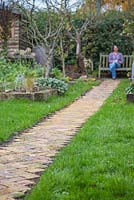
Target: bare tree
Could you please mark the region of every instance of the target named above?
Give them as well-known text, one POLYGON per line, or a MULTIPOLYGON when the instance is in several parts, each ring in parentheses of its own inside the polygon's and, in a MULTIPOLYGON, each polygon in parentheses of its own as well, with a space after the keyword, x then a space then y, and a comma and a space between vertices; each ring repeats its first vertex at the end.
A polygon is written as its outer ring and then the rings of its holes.
MULTIPOLYGON (((83 58, 81 51, 81 38, 83 33, 87 26, 89 22, 87 18, 85 19, 84 20, 83 24, 79 27, 75 26, 74 22, 73 24, 74 18, 74 17, 78 9, 81 8, 82 4, 83 1, 79 0, 71 2, 72 1, 66 0, 60 0, 62 1, 54 0, 58 3, 54 4, 55 3, 51 0, 49 0, 51 6, 55 8, 59 14, 61 18, 64 18, 63 28, 63 32, 65 32, 66 30, 67 35, 76 42, 76 55, 78 63, 78 65, 80 68, 82 73, 85 74, 86 74, 86 71, 84 67, 84 61, 82 66, 81 62, 82 63, 81 61, 83 58)), ((61 35, 59 35, 60 39, 60 43, 61 55, 62 63, 63 73, 65 76, 65 54, 64 50, 63 39, 64 37, 61 35)))
POLYGON ((71 38, 76 42, 76 55, 78 66, 80 69, 82 74, 85 75, 87 73, 84 64, 84 56, 82 54, 82 38, 84 33, 86 29, 92 22, 96 17, 98 15, 90 10, 85 16, 80 19, 80 23, 75 23, 74 16, 75 15, 77 15, 77 11, 81 10, 82 6, 80 0, 79 5, 77 1, 76 9, 74 12, 74 6, 72 11, 70 14, 70 8, 65 10, 64 16, 66 16, 67 20, 66 29, 69 36, 71 38))
POLYGON ((22 20, 21 24, 23 28, 23 32, 24 32, 26 36, 25 38, 23 36, 23 40, 26 38, 26 41, 24 42, 28 42, 31 47, 32 45, 32 48, 39 47, 41 46, 46 48, 47 52, 47 58, 46 65, 43 67, 46 67, 46 70, 45 77, 48 78, 52 67, 52 61, 54 54, 54 53, 58 38, 62 29, 63 23, 63 18, 60 18, 57 23, 56 21, 52 15, 52 13, 58 14, 53 10, 52 10, 49 0, 47 1, 45 1, 45 10, 44 10, 47 14, 48 18, 47 19, 47 24, 44 23, 44 29, 43 33, 39 30, 35 15, 36 15, 37 9, 35 4, 35 0, 33 0, 33 3, 30 2, 29 6, 32 8, 30 9, 26 7, 22 6, 20 8, 22 12, 22 20))
MULTIPOLYGON (((58 1, 60 0, 54 0, 58 3, 54 5, 53 0, 49 0, 50 3, 52 7, 54 7, 64 19, 64 26, 63 26, 67 33, 71 40, 72 39, 76 44, 76 57, 79 69, 84 76, 86 74, 86 70, 84 66, 84 57, 82 54, 82 38, 85 31, 88 25, 90 25, 97 15, 97 11, 96 13, 91 10, 88 12, 82 14, 82 16, 83 17, 78 16, 79 11, 81 11, 83 7, 83 5, 85 1, 81 0, 74 1, 64 0, 58 1), (79 17, 80 21, 79 25, 76 23, 75 18, 77 18, 79 17)), ((61 46, 62 63, 63 69, 65 65, 64 62, 65 60, 63 43, 62 41, 60 46, 61 46)), ((61 39, 59 40, 61 41, 61 39)))

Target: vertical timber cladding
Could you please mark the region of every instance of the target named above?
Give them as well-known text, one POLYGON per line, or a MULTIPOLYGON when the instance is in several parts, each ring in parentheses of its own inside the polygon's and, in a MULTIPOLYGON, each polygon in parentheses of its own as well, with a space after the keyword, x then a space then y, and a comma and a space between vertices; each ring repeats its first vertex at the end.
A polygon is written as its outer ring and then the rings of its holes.
MULTIPOLYGON (((10 55, 14 54, 18 49, 19 51, 19 45, 20 35, 19 31, 20 33, 20 17, 21 17, 19 13, 17 13, 13 12, 13 17, 11 31, 11 36, 8 42, 8 52, 10 55)), ((2 41, 0 41, 0 52, 2 49, 2 41)))

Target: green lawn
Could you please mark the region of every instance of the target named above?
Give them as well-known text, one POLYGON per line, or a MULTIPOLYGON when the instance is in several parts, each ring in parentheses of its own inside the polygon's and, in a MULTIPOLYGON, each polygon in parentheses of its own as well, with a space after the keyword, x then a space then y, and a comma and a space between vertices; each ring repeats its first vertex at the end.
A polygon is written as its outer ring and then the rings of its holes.
POLYGON ((19 131, 27 128, 30 127, 39 121, 44 117, 60 109, 69 104, 77 98, 79 97, 85 92, 90 89, 94 85, 100 84, 99 83, 99 81, 94 81, 96 82, 91 81, 87 82, 79 81, 72 85, 70 86, 68 92, 63 96, 56 96, 52 97, 46 102, 33 102, 29 100, 23 100, 25 99, 18 100, 14 100, 0 101, 0 142, 8 140, 12 134, 19 131))
POLYGON ((107 101, 103 107, 90 119, 87 122, 70 144, 60 152, 54 163, 48 169, 41 178, 39 184, 35 187, 30 195, 25 198, 29 200, 134 200, 134 104, 130 104, 126 102, 125 92, 124 92, 129 83, 127 80, 124 80, 107 101))

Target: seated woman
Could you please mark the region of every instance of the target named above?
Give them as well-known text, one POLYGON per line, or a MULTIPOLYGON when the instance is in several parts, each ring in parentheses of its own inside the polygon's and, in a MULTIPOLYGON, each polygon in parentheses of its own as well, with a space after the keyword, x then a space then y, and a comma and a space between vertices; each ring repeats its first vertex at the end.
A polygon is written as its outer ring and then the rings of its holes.
POLYGON ((123 65, 123 57, 122 53, 119 53, 118 51, 118 47, 116 46, 114 46, 113 50, 114 50, 111 54, 110 52, 109 59, 109 64, 110 62, 109 67, 112 74, 112 78, 115 79, 116 79, 116 69, 120 67, 121 65, 122 63, 123 65))

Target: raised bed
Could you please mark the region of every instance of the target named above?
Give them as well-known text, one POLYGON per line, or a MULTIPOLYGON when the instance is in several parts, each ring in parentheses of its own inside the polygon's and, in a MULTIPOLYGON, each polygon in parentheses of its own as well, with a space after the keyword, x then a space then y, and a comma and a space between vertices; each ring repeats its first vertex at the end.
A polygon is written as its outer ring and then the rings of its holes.
POLYGON ((47 100, 50 96, 57 95, 57 90, 53 89, 47 89, 49 90, 44 90, 36 92, 31 92, 33 93, 27 92, 4 92, 0 93, 0 100, 12 99, 14 98, 18 99, 23 98, 29 99, 34 101, 34 100, 38 101, 47 100))

